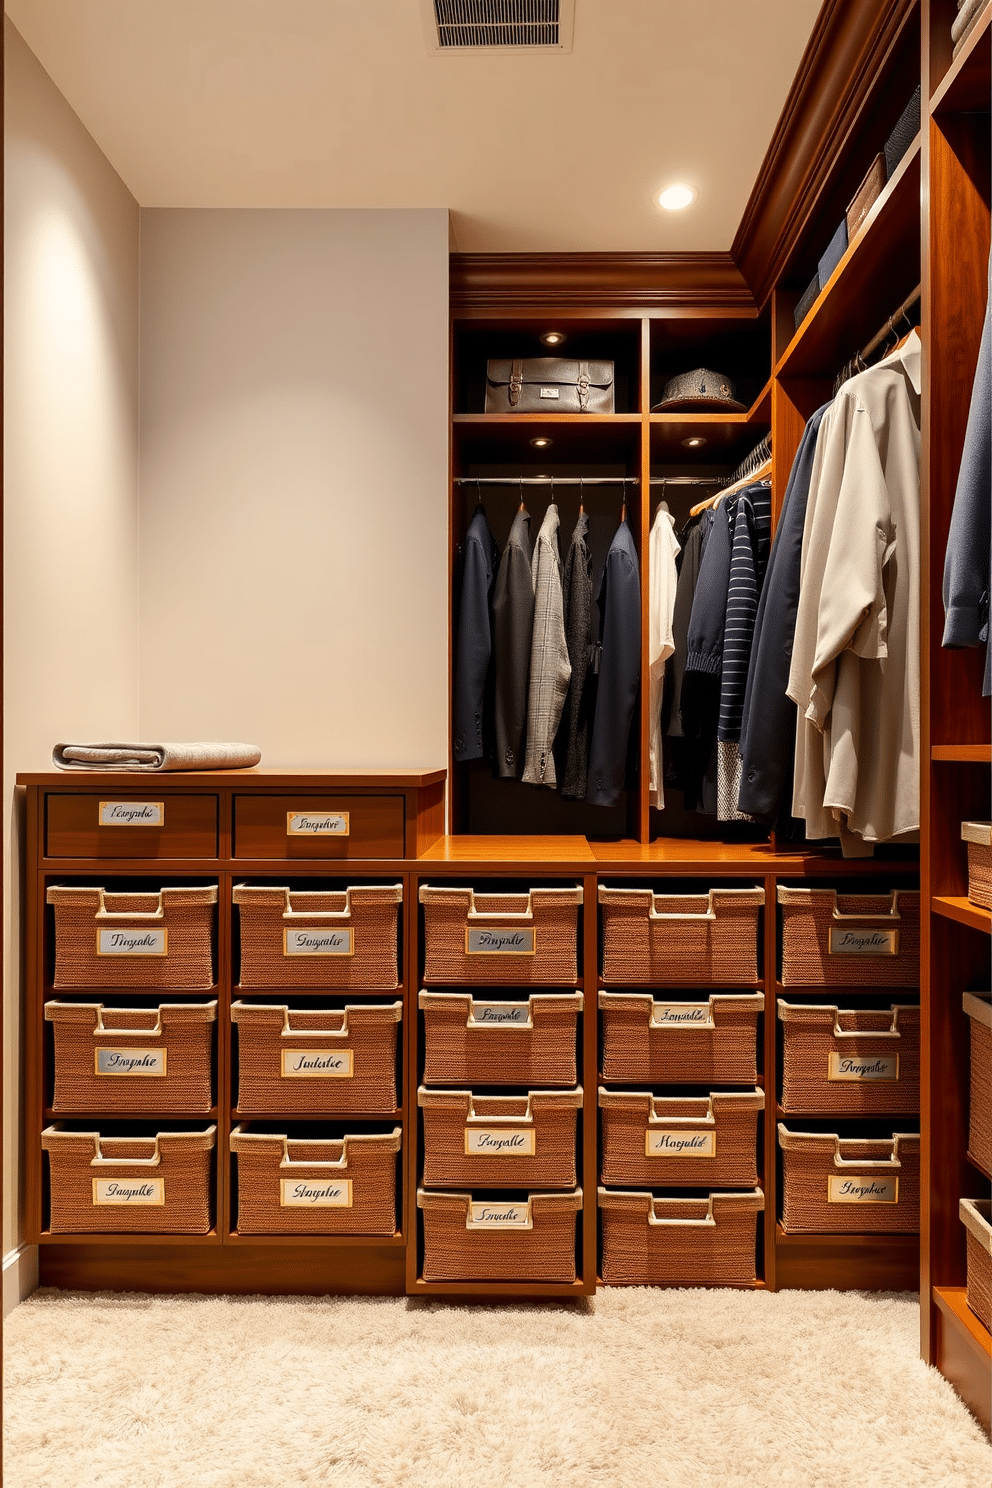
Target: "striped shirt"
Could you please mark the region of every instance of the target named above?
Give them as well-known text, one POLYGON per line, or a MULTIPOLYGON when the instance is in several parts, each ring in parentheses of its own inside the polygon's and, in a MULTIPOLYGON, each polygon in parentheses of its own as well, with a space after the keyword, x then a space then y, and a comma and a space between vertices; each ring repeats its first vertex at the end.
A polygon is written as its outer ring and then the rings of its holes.
POLYGON ((729 501, 726 517, 733 534, 721 674, 718 741, 739 741, 755 620, 771 543, 771 490, 766 481, 745 488, 729 501))

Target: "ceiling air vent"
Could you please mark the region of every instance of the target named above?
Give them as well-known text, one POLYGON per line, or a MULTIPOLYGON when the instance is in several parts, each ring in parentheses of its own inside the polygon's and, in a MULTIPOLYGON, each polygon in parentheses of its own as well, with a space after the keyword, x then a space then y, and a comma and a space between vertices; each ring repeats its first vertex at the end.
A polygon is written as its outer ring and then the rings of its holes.
POLYGON ((571 51, 574 10, 574 0, 422 0, 428 44, 432 51, 528 49, 571 51))

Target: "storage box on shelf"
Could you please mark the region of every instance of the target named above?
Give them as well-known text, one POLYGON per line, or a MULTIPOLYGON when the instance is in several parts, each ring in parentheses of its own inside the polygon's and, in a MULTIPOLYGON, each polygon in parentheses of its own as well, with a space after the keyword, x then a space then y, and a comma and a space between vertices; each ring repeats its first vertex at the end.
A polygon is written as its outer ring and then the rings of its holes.
POLYGON ((418 1102, 423 1114, 423 1184, 428 1189, 457 1187, 534 1189, 559 1187, 574 1189, 577 1183, 577 1121, 583 1098, 582 1087, 572 1091, 530 1091, 523 1095, 482 1095, 467 1091, 419 1088, 418 1102))
POLYGON ((524 894, 476 893, 472 888, 424 884, 419 891, 424 913, 424 978, 427 983, 457 984, 574 986, 578 978, 577 945, 578 908, 582 903, 582 886, 535 888, 524 894))
POLYGON ((959 1209, 960 1219, 967 1232, 967 1304, 985 1327, 992 1332, 992 1200, 986 1199, 975 1200, 961 1199, 959 1209))
POLYGON ((961 828, 961 836, 967 847, 968 871, 968 897, 971 902, 987 909, 992 909, 992 822, 963 822, 961 828))
POLYGON ((213 1107, 212 1050, 218 1003, 213 1000, 200 1003, 161 1003, 144 1008, 118 1008, 99 1003, 47 1001, 43 1017, 52 1024, 54 1037, 54 1090, 51 1107, 56 1113, 207 1114, 213 1107))
POLYGON ((234 857, 241 859, 267 859, 308 860, 402 858, 404 854, 405 803, 402 794, 363 795, 322 795, 315 794, 243 795, 234 797, 234 857))
POLYGON ((655 1197, 649 1192, 598 1189, 602 1231, 602 1280, 607 1285, 723 1286, 752 1287, 756 1280, 756 1235, 758 1214, 764 1207, 763 1191, 714 1193, 697 1198, 655 1197))
POLYGON ((157 892, 110 892, 101 887, 62 885, 49 887, 46 901, 54 907, 55 935, 54 987, 59 990, 90 988, 166 988, 177 991, 209 990, 213 985, 212 934, 218 897, 217 885, 164 887, 157 892))
POLYGON ((230 1147, 237 1164, 237 1234, 337 1234, 392 1236, 396 1230, 397 1162, 402 1143, 402 1128, 396 1127, 391 1132, 350 1134, 339 1139, 310 1135, 295 1137, 289 1132, 254 1131, 240 1124, 230 1134, 230 1147))
POLYGON ((471 1193, 432 1192, 419 1189, 416 1200, 423 1217, 423 1277, 424 1281, 519 1281, 574 1284, 576 1277, 576 1220, 583 1203, 581 1188, 569 1193, 532 1193, 515 1200, 477 1198, 471 1193))
POLYGON ((663 1187, 752 1188, 758 1185, 757 1150, 758 1115, 764 1108, 764 1093, 759 1089, 741 1092, 714 1092, 707 1096, 654 1096, 648 1092, 618 1091, 600 1088, 598 1095, 602 1145, 601 1180, 605 1185, 663 1187))
POLYGON ((918 1113, 920 1107, 919 1006, 894 1004, 888 1009, 841 1009, 834 1005, 792 1003, 778 999, 778 1015, 783 1037, 781 1108, 788 1113, 863 1116, 918 1113))
POLYGON ((394 1114, 397 1106, 397 1042, 404 1004, 349 1004, 342 1008, 301 1009, 240 1001, 233 1002, 230 1016, 238 1031, 237 1109, 240 1113, 259 1114, 329 1115, 361 1112, 394 1114))
POLYGON ((483 1000, 468 993, 421 991, 418 998, 424 1025, 424 1081, 431 1085, 463 1085, 574 1086, 577 1082, 576 1043, 578 1018, 583 1006, 583 993, 536 993, 521 1001, 483 1000))
POLYGON ((754 1086, 757 1076, 758 1019, 764 1006, 763 992, 720 994, 694 1000, 656 1000, 648 993, 598 993, 602 1042, 602 1077, 611 1082, 639 1081, 696 1085, 735 1084, 754 1086))
POLYGON ((107 799, 113 792, 50 792, 47 797, 46 847, 49 858, 177 859, 217 857, 218 847, 218 798, 216 794, 183 794, 148 788, 146 782, 137 780, 127 792, 127 799, 107 799))
POLYGON ((234 886, 232 897, 239 913, 241 955, 239 981, 242 990, 260 988, 393 990, 399 985, 398 954, 398 918, 404 887, 399 883, 349 886, 345 891, 308 890, 241 884, 234 886))
POLYGON ((992 1177, 992 1003, 987 996, 965 993, 963 997, 963 1010, 969 1021, 970 1034, 968 1156, 987 1176, 992 1177))
POLYGON ((151 1136, 65 1129, 55 1124, 42 1131, 42 1148, 48 1153, 50 1178, 50 1232, 116 1233, 207 1234, 211 1228, 211 1174, 217 1129, 213 1124, 202 1130, 181 1131, 164 1129, 151 1136))
POLYGON ((765 894, 762 888, 714 889, 699 895, 661 895, 649 889, 601 887, 598 892, 602 916, 603 958, 602 982, 614 985, 748 985, 758 981, 758 921, 765 894))
POLYGON ((832 1133, 794 1131, 779 1123, 778 1134, 782 1157, 782 1229, 787 1233, 913 1233, 919 1230, 920 1202, 920 1135, 897 1132, 890 1140, 832 1133))
POLYGON ((838 986, 870 988, 878 986, 918 987, 919 983, 919 892, 894 889, 890 894, 841 893, 831 888, 803 888, 779 886, 777 893, 781 916, 781 978, 783 985, 838 986))

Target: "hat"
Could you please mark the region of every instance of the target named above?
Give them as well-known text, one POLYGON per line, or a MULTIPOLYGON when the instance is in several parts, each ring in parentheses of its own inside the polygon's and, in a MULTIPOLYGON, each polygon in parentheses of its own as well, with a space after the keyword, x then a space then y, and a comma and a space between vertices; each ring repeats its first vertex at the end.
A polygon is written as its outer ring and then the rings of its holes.
POLYGON ((736 399, 736 388, 729 378, 707 369, 697 369, 673 378, 664 386, 662 400, 650 410, 656 412, 716 408, 739 412, 746 411, 746 406, 736 399))

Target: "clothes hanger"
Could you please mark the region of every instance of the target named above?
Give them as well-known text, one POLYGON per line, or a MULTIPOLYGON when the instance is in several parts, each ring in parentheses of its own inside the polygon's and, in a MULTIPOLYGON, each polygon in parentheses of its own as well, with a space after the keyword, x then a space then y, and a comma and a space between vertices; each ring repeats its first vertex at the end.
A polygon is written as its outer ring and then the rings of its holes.
POLYGON ((626 486, 626 478, 622 483, 622 501, 620 521, 621 524, 625 523, 627 519, 626 486))
POLYGON ((519 501, 518 512, 525 513, 526 509, 524 498, 522 476, 519 479, 519 501))
POLYGON ((772 470, 772 461, 770 457, 752 473, 729 486, 723 488, 690 509, 690 517, 696 517, 706 510, 715 507, 727 497, 751 485, 770 477, 772 470))
POLYGON ((579 516, 584 515, 584 493, 583 478, 580 474, 579 479, 579 516))

